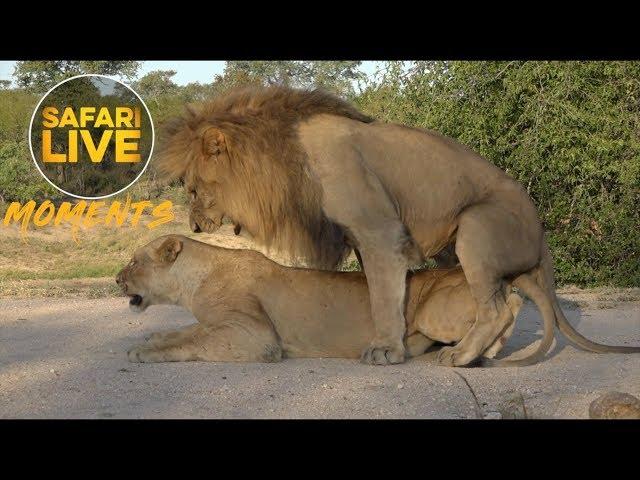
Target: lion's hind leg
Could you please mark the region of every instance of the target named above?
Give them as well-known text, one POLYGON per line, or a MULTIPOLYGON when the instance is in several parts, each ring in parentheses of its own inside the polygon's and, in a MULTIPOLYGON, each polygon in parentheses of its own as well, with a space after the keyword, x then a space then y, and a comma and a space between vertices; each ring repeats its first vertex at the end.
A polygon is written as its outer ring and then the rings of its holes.
POLYGON ((221 324, 210 326, 200 325, 187 327, 180 332, 171 332, 166 338, 135 347, 128 352, 129 361, 146 363, 161 362, 186 361, 235 362, 276 362, 282 359, 282 351, 276 335, 271 326, 252 319, 243 319, 236 321, 227 321, 221 324))
POLYGON ((438 360, 441 364, 451 366, 461 366, 469 364, 483 354, 495 341, 513 320, 513 316, 507 302, 504 277, 531 270, 539 261, 540 255, 539 246, 542 232, 533 206, 521 205, 518 210, 512 211, 507 197, 500 202, 486 202, 467 209, 459 217, 456 244, 456 251, 473 297, 477 304, 477 315, 475 323, 458 344, 452 347, 445 347, 440 351, 438 360))

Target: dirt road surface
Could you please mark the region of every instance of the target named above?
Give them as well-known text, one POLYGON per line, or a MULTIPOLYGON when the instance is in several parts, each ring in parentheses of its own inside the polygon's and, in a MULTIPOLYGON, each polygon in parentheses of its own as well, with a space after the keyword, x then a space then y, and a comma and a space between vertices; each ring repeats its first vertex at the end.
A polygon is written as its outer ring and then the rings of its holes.
MULTIPOLYGON (((617 390, 640 396, 640 355, 595 354, 575 349, 560 336, 545 362, 524 368, 446 368, 435 365, 434 351, 402 365, 376 367, 339 359, 289 359, 277 364, 230 364, 197 362, 153 364, 129 364, 125 352, 151 332, 193 323, 191 314, 176 307, 156 306, 137 316, 129 311, 126 298, 81 299, 0 299, 0 418, 454 418, 587 418, 589 403, 604 391, 617 390), (467 379, 470 389, 456 371, 467 379)), ((587 337, 609 343, 640 345, 640 302, 618 302, 614 308, 588 308, 575 303, 563 305, 569 319, 587 337)), ((541 338, 539 313, 528 302, 520 313, 516 330, 502 354, 510 354, 541 338)))

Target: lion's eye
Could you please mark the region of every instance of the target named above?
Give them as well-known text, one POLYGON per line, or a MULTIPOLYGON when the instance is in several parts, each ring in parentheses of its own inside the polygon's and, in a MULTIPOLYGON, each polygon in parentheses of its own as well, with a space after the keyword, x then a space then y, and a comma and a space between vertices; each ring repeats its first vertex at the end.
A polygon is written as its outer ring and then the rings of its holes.
POLYGON ((197 195, 196 190, 192 190, 191 189, 190 194, 191 201, 195 201, 197 197, 197 195))

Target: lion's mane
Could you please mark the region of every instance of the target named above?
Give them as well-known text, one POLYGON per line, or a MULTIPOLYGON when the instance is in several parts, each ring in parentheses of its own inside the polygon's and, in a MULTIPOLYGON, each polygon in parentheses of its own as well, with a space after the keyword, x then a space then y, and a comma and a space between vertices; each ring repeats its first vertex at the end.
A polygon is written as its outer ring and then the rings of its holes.
POLYGON ((210 192, 223 204, 234 221, 242 225, 267 247, 277 249, 318 268, 336 268, 351 248, 345 243, 345 231, 323 214, 321 201, 322 193, 318 182, 313 179, 307 164, 307 157, 296 136, 296 124, 316 114, 329 114, 342 116, 366 123, 374 121, 342 99, 322 90, 301 90, 284 87, 251 87, 232 91, 202 104, 188 106, 184 115, 167 121, 162 130, 156 168, 168 179, 202 174, 201 169, 206 167, 206 162, 202 161, 201 140, 204 131, 214 126, 225 135, 229 159, 224 183, 217 184, 215 192, 210 192))

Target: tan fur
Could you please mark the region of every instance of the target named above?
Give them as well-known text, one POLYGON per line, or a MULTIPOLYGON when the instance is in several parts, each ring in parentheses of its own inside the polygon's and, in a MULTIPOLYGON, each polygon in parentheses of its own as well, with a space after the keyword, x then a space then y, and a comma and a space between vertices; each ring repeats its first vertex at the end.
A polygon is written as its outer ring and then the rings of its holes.
MULTIPOLYGON (((129 296, 139 295, 143 298, 141 305, 131 307, 135 311, 143 311, 150 305, 167 303, 182 305, 193 313, 199 323, 177 331, 152 334, 148 343, 132 349, 128 355, 130 360, 143 362, 199 360, 214 361, 278 361, 284 357, 333 357, 358 358, 375 328, 370 313, 366 280, 360 272, 342 273, 282 267, 255 251, 222 249, 180 236, 171 235, 159 238, 136 250, 133 260, 117 276, 118 282, 129 296)), ((459 341, 473 324, 476 314, 476 306, 460 268, 444 270, 432 270, 413 273, 408 276, 408 302, 406 310, 408 322, 408 350, 411 356, 422 355, 434 342, 453 343, 459 341)), ((509 328, 498 338, 485 355, 491 358, 500 350, 511 333, 513 324, 522 303, 520 297, 507 291, 512 315, 509 328)))
POLYGON ((561 329, 583 347, 598 351, 612 351, 573 333, 559 307, 553 288, 553 273, 542 228, 534 204, 520 184, 465 146, 432 131, 373 121, 342 100, 323 92, 274 87, 239 91, 192 109, 184 118, 169 122, 162 139, 157 166, 169 177, 181 177, 191 195, 191 221, 194 231, 216 229, 225 214, 265 246, 272 246, 319 268, 334 268, 352 247, 358 251, 366 273, 374 328, 371 340, 362 357, 365 362, 375 364, 398 363, 404 361, 407 322, 404 316, 406 270, 453 244, 478 310, 476 320, 458 344, 441 350, 439 360, 444 365, 467 365, 487 350, 508 327, 512 317, 503 285, 510 279, 542 268, 544 288, 561 329))

